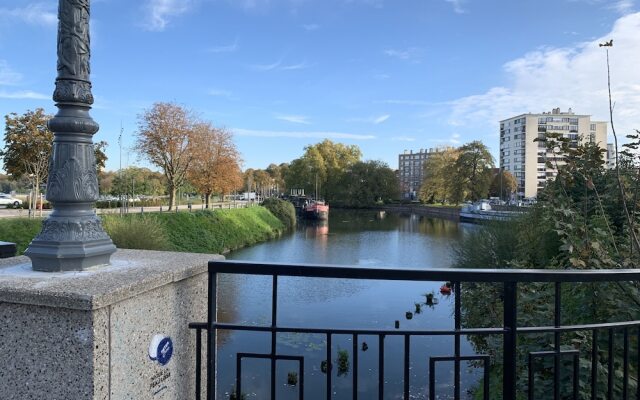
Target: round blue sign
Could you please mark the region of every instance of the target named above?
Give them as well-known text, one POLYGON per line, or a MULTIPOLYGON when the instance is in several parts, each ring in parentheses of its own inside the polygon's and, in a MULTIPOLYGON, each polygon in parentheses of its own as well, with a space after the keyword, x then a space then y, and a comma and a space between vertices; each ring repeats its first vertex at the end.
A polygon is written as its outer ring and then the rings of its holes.
POLYGON ((171 338, 165 336, 159 343, 157 349, 157 361, 162 365, 166 365, 170 360, 172 356, 173 350, 173 344, 171 338))

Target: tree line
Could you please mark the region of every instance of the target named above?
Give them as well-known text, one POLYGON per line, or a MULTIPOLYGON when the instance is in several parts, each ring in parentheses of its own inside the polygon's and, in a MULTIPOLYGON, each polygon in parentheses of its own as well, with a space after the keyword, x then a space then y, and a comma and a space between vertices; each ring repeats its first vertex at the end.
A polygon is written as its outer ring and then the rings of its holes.
MULTIPOLYGON (((140 157, 159 169, 157 173, 147 168, 131 167, 115 172, 103 172, 106 159, 105 149, 108 143, 102 141, 94 145, 102 194, 134 194, 154 196, 169 195, 169 209, 174 208, 178 189, 201 194, 207 208, 214 194, 223 195, 238 192, 255 192, 261 197, 277 196, 298 189, 311 196, 350 207, 369 206, 378 203, 397 201, 400 197, 400 184, 395 171, 381 161, 363 160, 359 146, 335 143, 328 139, 305 147, 302 155, 288 163, 271 164, 265 169, 248 169, 242 172, 240 155, 235 145, 231 131, 201 119, 192 111, 178 104, 158 102, 138 115, 135 148, 140 157)), ((493 158, 487 148, 478 140, 456 148, 446 148, 432 154, 424 163, 424 177, 419 194, 421 202, 458 204, 467 200, 477 200, 491 195, 507 199, 517 188, 513 175, 503 171, 496 173, 493 158)), ((53 135, 46 126, 50 117, 41 108, 21 115, 14 113, 5 116, 5 148, 0 153, 10 180, 14 182, 26 181, 37 191, 47 179, 53 135)), ((11 183, 2 186, 12 188, 11 183)))
POLYGON ((245 173, 244 178, 247 189, 253 188, 259 193, 265 193, 265 188, 271 188, 275 185, 280 193, 286 193, 293 189, 304 192, 307 196, 323 199, 331 203, 351 207, 363 207, 399 199, 399 183, 395 172, 384 162, 371 160, 363 161, 361 151, 358 146, 339 143, 326 139, 319 143, 305 147, 303 155, 287 163, 278 165, 272 164, 265 170, 248 169, 245 173))
MULTIPOLYGON (((168 193, 170 210, 176 205, 176 190, 188 184, 204 197, 206 206, 214 193, 229 193, 241 186, 242 180, 240 165, 241 159, 234 143, 232 133, 227 129, 213 126, 210 122, 201 119, 188 109, 175 103, 156 103, 138 116, 138 125, 136 133, 136 150, 140 156, 161 170, 159 174, 144 168, 132 167, 117 173, 103 171, 107 157, 104 151, 107 145, 104 141, 94 144, 98 172, 103 194, 105 187, 113 193, 128 193, 129 181, 133 187, 138 182, 138 193, 155 195, 168 193)), ((47 181, 52 148, 53 133, 47 128, 47 122, 53 116, 45 114, 42 108, 19 115, 15 112, 5 116, 4 149, 0 152, 6 172, 11 180, 18 181, 26 178, 35 192, 34 198, 38 198, 39 187, 47 181)))

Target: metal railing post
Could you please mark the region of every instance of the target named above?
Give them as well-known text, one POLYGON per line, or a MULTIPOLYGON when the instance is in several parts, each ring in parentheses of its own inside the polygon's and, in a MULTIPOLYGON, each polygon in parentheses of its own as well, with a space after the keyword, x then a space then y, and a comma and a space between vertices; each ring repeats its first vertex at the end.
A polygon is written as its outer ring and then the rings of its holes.
POLYGON ((207 386, 207 400, 215 400, 216 396, 215 390, 216 368, 216 329, 214 325, 217 321, 217 274, 209 265, 208 278, 208 298, 207 333, 207 366, 206 370, 207 386))
POLYGON ((503 325, 506 331, 503 337, 503 399, 516 399, 516 366, 517 362, 516 357, 517 335, 517 282, 504 282, 504 300, 503 325))

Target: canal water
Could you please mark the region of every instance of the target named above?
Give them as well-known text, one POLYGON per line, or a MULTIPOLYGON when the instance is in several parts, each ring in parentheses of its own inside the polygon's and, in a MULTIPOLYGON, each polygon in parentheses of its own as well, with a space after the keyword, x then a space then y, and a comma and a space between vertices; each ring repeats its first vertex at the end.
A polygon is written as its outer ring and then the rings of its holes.
MULTIPOLYGON (((227 259, 263 262, 331 264, 367 267, 381 267, 414 269, 449 268, 452 263, 453 247, 464 234, 479 227, 471 225, 414 215, 367 211, 331 210, 330 222, 299 224, 296 231, 279 239, 230 253, 227 259)), ((453 296, 442 295, 439 290, 443 282, 365 281, 331 279, 280 277, 278 281, 278 325, 283 326, 325 328, 394 329, 397 320, 401 329, 413 330, 432 329, 453 329, 453 296), (429 292, 435 294, 433 304, 427 304, 426 296, 429 292)), ((219 278, 218 319, 224 322, 268 326, 271 318, 271 277, 223 275, 219 278)), ((304 398, 309 399, 326 399, 326 338, 323 334, 277 334, 277 354, 304 357, 304 398)), ((218 341, 218 399, 240 398, 235 395, 236 353, 270 353, 271 334, 239 331, 220 331, 218 341)), ((452 356, 454 351, 453 337, 412 337, 410 351, 410 398, 427 399, 429 356, 452 356)), ((332 399, 352 399, 353 375, 353 344, 351 335, 332 335, 332 399)), ((361 399, 377 399, 379 349, 377 336, 359 336, 358 341, 358 392, 361 399)), ((402 399, 404 345, 401 336, 388 336, 384 341, 384 399, 402 399)), ((242 364, 242 399, 268 399, 270 391, 270 361, 265 359, 243 359, 242 364)), ((276 399, 281 400, 298 399, 301 381, 296 361, 281 360, 276 363, 276 399)), ((436 391, 439 399, 453 398, 453 363, 441 362, 436 366, 436 391)), ((481 371, 462 362, 463 395, 468 397, 481 380, 481 371)), ((474 354, 470 344, 463 340, 462 355, 474 354)))

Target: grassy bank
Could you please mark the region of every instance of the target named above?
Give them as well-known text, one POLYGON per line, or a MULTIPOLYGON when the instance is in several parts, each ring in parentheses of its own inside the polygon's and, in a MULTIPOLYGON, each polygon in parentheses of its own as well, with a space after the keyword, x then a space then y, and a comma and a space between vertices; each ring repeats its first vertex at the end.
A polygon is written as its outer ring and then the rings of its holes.
MULTIPOLYGON (((170 213, 129 214, 122 217, 115 215, 102 215, 104 227, 118 248, 128 248, 207 253, 220 253, 260 242, 276 237, 282 233, 285 227, 281 221, 262 206, 243 209, 170 213)), ((22 254, 35 235, 40 231, 41 219, 14 218, 0 220, 0 240, 17 243, 18 254, 22 254)))

